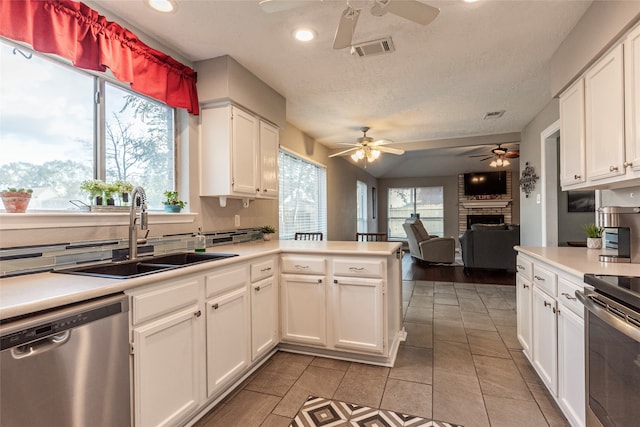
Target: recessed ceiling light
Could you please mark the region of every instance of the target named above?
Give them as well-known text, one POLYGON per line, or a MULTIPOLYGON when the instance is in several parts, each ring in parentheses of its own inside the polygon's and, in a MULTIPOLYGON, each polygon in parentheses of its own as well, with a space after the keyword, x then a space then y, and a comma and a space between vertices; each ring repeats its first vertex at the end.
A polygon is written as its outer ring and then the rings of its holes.
POLYGON ((166 13, 175 11, 176 7, 176 4, 174 0, 147 0, 148 5, 155 10, 166 13))
POLYGON ((314 40, 316 38, 317 34, 314 30, 307 28, 299 28, 295 30, 294 29, 293 36, 294 38, 299 41, 306 42, 314 40))

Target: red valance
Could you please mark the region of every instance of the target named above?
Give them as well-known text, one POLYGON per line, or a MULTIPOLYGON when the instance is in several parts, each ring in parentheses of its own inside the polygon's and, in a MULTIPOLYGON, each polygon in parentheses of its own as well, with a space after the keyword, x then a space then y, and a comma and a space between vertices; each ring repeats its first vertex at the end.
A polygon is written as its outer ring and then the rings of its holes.
POLYGON ((108 67, 118 80, 129 83, 135 91, 159 100, 172 107, 185 108, 192 114, 199 114, 199 109, 196 86, 196 72, 165 54, 149 47, 138 39, 135 34, 116 23, 111 22, 83 3, 66 0, 0 0, 0 35, 13 40, 28 43, 38 52, 55 54, 70 60, 79 68, 104 72, 108 67))

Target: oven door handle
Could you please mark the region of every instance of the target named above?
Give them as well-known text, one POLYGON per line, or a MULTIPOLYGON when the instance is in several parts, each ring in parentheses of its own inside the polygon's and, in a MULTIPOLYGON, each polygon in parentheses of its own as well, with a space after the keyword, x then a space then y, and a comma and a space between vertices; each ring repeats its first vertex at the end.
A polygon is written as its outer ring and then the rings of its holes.
POLYGON ((640 328, 637 327, 623 320, 619 317, 611 313, 604 308, 594 302, 589 298, 589 294, 585 292, 577 291, 576 290, 575 295, 588 311, 618 331, 640 343, 640 328))

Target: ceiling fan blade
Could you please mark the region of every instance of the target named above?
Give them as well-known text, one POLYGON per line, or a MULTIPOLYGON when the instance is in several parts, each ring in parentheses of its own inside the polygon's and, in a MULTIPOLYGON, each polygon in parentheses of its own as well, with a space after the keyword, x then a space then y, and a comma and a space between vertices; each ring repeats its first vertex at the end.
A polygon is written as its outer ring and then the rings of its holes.
POLYGON ((353 36, 357 22, 360 13, 360 9, 356 9, 349 6, 342 12, 342 14, 335 34, 333 48, 336 49, 342 49, 351 46, 353 36))
POLYGON ((480 161, 484 161, 495 157, 494 155, 489 155, 491 156, 488 156, 482 159, 480 159, 480 161))
POLYGON ((260 0, 259 5, 264 13, 274 13, 281 12, 298 8, 305 5, 305 2, 298 1, 292 0, 260 0))
POLYGON ((380 139, 382 140, 378 140, 368 145, 373 146, 377 146, 386 145, 392 143, 393 143, 393 141, 384 139, 380 139))
POLYGON ((393 148, 385 146, 376 146, 374 149, 382 152, 391 154, 400 155, 404 154, 405 151, 400 149, 393 148))
POLYGON ((353 143, 347 143, 343 142, 339 142, 335 144, 337 145, 346 146, 352 146, 352 147, 356 146, 356 147, 360 145, 361 144, 353 143))
POLYGON ((505 157, 508 158, 519 158, 519 150, 513 150, 515 151, 510 151, 505 154, 505 157))
POLYGON ((360 148, 361 147, 357 146, 346 150, 340 151, 340 152, 329 155, 330 158, 340 156, 349 152, 356 150, 360 148))
POLYGON ((419 24, 426 25, 432 22, 439 14, 440 9, 420 2, 416 0, 377 0, 371 11, 373 15, 380 16, 388 12, 419 24))
POLYGON ((484 157, 488 155, 486 154, 480 154, 476 155, 473 155, 467 156, 471 158, 476 157, 484 157))

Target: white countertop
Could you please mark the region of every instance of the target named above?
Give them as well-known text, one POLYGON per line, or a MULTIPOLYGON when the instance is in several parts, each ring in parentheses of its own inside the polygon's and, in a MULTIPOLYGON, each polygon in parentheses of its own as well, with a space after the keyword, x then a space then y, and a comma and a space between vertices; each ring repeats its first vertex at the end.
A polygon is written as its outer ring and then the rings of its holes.
POLYGON ((592 274, 617 275, 626 276, 640 276, 640 264, 622 263, 605 263, 599 261, 599 254, 615 254, 615 251, 604 249, 592 249, 576 247, 536 247, 516 246, 515 249, 522 253, 549 264, 581 278, 587 273, 592 274))
POLYGON ((50 273, 30 274, 0 279, 0 320, 14 317, 124 291, 132 288, 149 284, 168 279, 181 277, 185 275, 244 261, 263 256, 284 253, 300 253, 307 254, 387 256, 396 252, 402 245, 398 242, 358 242, 336 241, 305 241, 277 240, 268 242, 260 241, 220 246, 209 248, 206 252, 217 253, 232 253, 240 256, 180 268, 131 279, 110 279, 66 274, 50 273))

